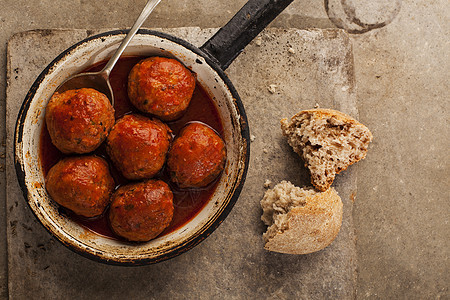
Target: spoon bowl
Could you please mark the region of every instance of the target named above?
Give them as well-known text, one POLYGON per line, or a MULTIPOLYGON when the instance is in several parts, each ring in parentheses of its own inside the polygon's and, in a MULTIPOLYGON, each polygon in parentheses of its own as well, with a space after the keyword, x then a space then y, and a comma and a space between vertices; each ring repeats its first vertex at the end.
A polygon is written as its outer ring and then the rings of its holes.
POLYGON ((58 87, 56 92, 60 93, 68 90, 84 88, 91 88, 96 90, 106 95, 110 100, 112 105, 114 105, 114 97, 109 79, 109 75, 102 71, 97 72, 91 72, 78 74, 71 77, 67 80, 58 87))

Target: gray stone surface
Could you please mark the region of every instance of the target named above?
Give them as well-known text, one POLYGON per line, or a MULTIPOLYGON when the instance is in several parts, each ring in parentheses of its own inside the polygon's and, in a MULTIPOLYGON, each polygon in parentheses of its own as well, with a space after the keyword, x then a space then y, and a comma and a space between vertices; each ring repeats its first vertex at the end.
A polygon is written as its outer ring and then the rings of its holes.
POLYGON ((392 298, 411 299, 450 299, 450 293, 450 228, 449 224, 450 200, 450 161, 449 94, 450 54, 449 50, 450 32, 450 11, 445 1, 404 1, 400 13, 391 24, 381 29, 353 37, 360 118, 368 124, 375 138, 369 156, 358 167, 358 195, 355 205, 355 215, 359 269, 359 297, 364 298, 383 298, 387 295, 392 298))
MULTIPOLYGON (((333 244, 324 250, 310 255, 300 256, 271 253, 264 250, 261 235, 265 229, 260 219, 261 211, 259 202, 264 192, 263 184, 267 178, 275 183, 283 179, 291 181, 300 186, 309 185, 309 176, 300 159, 294 154, 281 134, 279 120, 316 105, 338 109, 357 117, 352 51, 348 36, 344 31, 334 29, 301 31, 295 30, 269 29, 262 33, 238 58, 227 71, 239 92, 247 111, 250 128, 255 138, 252 146, 248 178, 238 202, 228 218, 207 240, 192 250, 169 261, 152 266, 128 268, 105 265, 91 261, 73 253, 52 238, 37 222, 21 195, 12 166, 12 142, 15 119, 22 100, 33 81, 46 64, 65 48, 88 35, 85 30, 39 31, 19 33, 10 40, 8 47, 7 130, 8 141, 7 170, 7 225, 9 268, 9 296, 14 299, 34 297, 43 298, 55 298, 63 294, 69 299, 88 298, 109 298, 120 299, 126 296, 136 298, 206 299, 217 298, 247 299, 252 298, 303 298, 313 299, 334 298, 349 299, 355 296, 356 270, 356 257, 351 198, 356 194, 356 174, 353 167, 338 177, 335 185, 344 203, 344 219, 341 231, 333 244)), ((199 45, 212 34, 213 30, 194 28, 165 30, 199 45)))
MULTIPOLYGON (((354 216, 357 238, 358 268, 357 299, 449 299, 450 295, 447 282, 450 282, 449 265, 448 180, 449 176, 448 137, 448 94, 450 13, 447 0, 335 0, 321 1, 295 0, 272 24, 272 26, 303 29, 310 27, 325 28, 337 26, 327 16, 340 16, 347 22, 352 20, 346 14, 342 15, 342 2, 354 20, 372 24, 388 20, 400 1, 401 10, 387 26, 364 33, 350 35, 353 45, 358 97, 359 119, 374 132, 375 138, 367 158, 353 167, 358 170, 358 192, 355 203, 354 216), (328 3, 332 13, 327 14, 323 3, 328 3)), ((24 30, 54 28, 75 28, 94 29, 112 27, 124 28, 130 26, 144 4, 145 0, 107 1, 19 0, 3 0, 0 15, 0 124, 5 123, 6 43, 13 34, 24 30)), ((145 25, 149 27, 182 27, 186 26, 221 27, 245 1, 198 0, 163 0, 145 25)), ((0 240, 6 240, 5 173, 0 172, 0 240)), ((0 299, 7 298, 6 243, 0 242, 0 299)), ((364 30, 360 23, 342 23, 349 29, 364 30)), ((4 140, 6 127, 1 127, 0 140, 4 140)), ((5 159, 0 156, 0 170, 4 169, 5 159)), ((5 151, 4 145, 0 145, 0 155, 5 151)))

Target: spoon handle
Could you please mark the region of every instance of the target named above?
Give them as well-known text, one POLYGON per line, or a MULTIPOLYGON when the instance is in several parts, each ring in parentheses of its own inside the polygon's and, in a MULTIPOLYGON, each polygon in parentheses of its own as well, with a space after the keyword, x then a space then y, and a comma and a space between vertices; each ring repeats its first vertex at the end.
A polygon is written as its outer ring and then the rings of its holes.
POLYGON ((161 0, 149 0, 127 35, 119 47, 114 54, 110 59, 101 72, 106 76, 108 77, 111 71, 115 65, 121 55, 127 46, 138 30, 151 13, 161 0))

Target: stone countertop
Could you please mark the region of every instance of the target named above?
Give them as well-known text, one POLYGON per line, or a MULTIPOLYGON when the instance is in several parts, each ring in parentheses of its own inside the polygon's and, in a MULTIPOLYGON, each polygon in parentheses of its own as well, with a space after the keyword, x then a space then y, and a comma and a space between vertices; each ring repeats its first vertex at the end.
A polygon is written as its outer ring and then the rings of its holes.
MULTIPOLYGON (((353 214, 357 239, 357 298, 402 298, 407 299, 448 298, 449 267, 448 184, 449 173, 448 154, 448 94, 449 86, 448 77, 449 63, 448 43, 450 28, 448 3, 444 0, 372 1, 316 1, 297 0, 270 26, 292 28, 316 28, 343 27, 353 32, 350 36, 353 46, 359 120, 370 128, 375 137, 367 158, 354 167, 358 172, 358 191, 355 201, 353 214)), ((31 29, 64 28, 84 28, 93 29, 113 27, 125 28, 131 25, 145 1, 126 1, 110 0, 106 6, 97 1, 38 1, 6 0, 0 13, 0 47, 2 55, 0 76, 1 110, 0 118, 5 125, 6 57, 6 43, 14 33, 31 29)), ((146 23, 145 27, 180 27, 187 26, 218 27, 224 24, 246 0, 215 1, 164 0, 146 23)), ((6 243, 0 243, 0 298, 7 298, 6 243)), ((0 178, 0 199, 0 220, 5 223, 5 172, 0 178)), ((0 226, 0 238, 6 239, 6 223, 0 226)), ((0 154, 0 172, 5 170, 4 153, 0 154)), ((1 133, 3 153, 6 147, 5 128, 1 133)))

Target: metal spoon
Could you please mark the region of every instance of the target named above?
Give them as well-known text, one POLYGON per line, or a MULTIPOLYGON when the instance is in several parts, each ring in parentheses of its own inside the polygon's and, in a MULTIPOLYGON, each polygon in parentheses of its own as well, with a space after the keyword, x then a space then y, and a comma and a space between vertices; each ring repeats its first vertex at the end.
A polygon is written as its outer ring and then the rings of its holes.
POLYGON ((66 80, 57 88, 55 92, 63 92, 70 89, 93 88, 105 94, 110 100, 112 105, 114 105, 114 97, 109 78, 111 72, 119 58, 129 43, 143 23, 161 0, 149 0, 131 29, 119 47, 102 70, 98 72, 90 72, 74 75, 66 80))

